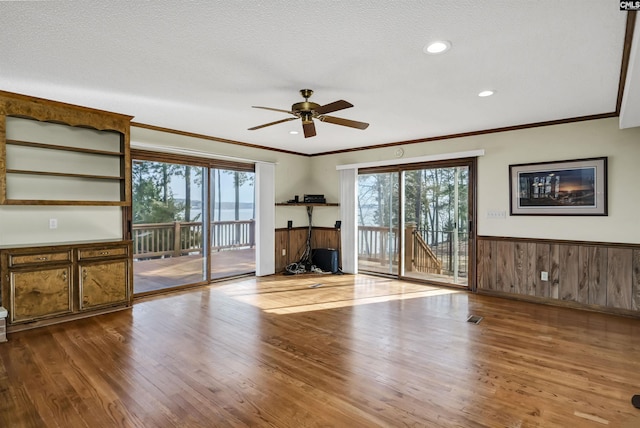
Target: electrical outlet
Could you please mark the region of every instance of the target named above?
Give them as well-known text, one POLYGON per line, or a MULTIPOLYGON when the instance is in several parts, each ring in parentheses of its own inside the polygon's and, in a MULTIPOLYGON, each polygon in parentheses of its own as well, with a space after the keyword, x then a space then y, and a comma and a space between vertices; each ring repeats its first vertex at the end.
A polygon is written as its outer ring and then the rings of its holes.
POLYGON ((544 271, 542 271, 540 276, 542 281, 548 281, 548 272, 544 271))
POLYGON ((286 256, 286 249, 283 248, 282 251, 282 256, 286 256))
POLYGON ((58 225, 57 219, 55 218, 50 218, 49 221, 49 229, 57 229, 58 225))

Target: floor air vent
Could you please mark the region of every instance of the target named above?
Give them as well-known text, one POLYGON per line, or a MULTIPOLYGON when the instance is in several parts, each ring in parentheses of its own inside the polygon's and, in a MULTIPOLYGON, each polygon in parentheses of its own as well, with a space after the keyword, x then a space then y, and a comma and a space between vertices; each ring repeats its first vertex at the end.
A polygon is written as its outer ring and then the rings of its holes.
POLYGON ((482 321, 483 317, 475 315, 471 315, 467 318, 467 322, 478 324, 482 321))

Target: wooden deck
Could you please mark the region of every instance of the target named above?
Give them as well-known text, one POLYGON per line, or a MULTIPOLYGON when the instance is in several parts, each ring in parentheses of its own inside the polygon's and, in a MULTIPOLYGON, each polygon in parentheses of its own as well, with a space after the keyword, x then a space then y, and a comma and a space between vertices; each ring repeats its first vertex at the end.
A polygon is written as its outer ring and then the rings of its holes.
MULTIPOLYGON (((411 272, 405 272, 405 278, 414 279, 424 281, 433 281, 442 284, 448 284, 466 287, 468 287, 468 277, 459 277, 457 282, 454 282, 453 276, 431 273, 426 273, 413 271, 411 272)), ((362 259, 358 259, 358 265, 359 271, 364 272, 389 274, 389 264, 383 265, 379 262, 362 259)), ((397 275, 397 265, 393 267, 396 271, 393 275, 397 275)))
MULTIPOLYGON (((198 283, 205 281, 204 274, 204 258, 200 255, 189 255, 186 256, 134 261, 134 293, 142 293, 198 283)), ((212 280, 255 272, 255 249, 244 249, 214 252, 211 254, 212 280)))
POLYGON ((631 405, 631 396, 640 392, 640 320, 516 301, 371 276, 305 274, 292 276, 251 277, 138 300, 133 309, 11 334, 7 343, 0 344, 0 427, 22 428, 211 427, 475 427, 640 427, 640 411, 631 405), (471 313, 485 318, 478 325, 465 321, 471 313))

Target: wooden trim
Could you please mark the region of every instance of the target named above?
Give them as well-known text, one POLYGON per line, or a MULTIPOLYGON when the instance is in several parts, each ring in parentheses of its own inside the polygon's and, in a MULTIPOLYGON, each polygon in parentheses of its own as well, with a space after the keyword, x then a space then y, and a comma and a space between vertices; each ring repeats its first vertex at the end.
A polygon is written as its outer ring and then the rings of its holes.
POLYGON ((112 130, 127 134, 132 116, 65 103, 10 92, 0 91, 0 107, 3 115, 26 118, 42 121, 65 124, 70 126, 87 127, 100 130, 112 130))
POLYGON ((111 156, 116 157, 116 156, 120 157, 125 153, 121 152, 118 152, 102 150, 68 146, 34 142, 15 140, 7 139, 6 142, 7 145, 12 145, 30 147, 54 150, 67 151, 93 154, 111 156))
POLYGON ((311 157, 337 154, 364 150, 375 149, 420 143, 468 137, 489 134, 533 128, 572 123, 577 122, 610 118, 619 116, 617 112, 611 112, 571 118, 562 119, 518 125, 474 131, 423 138, 419 139, 402 141, 377 145, 318 153, 309 155, 311 157))
POLYGON ((589 246, 594 246, 615 247, 635 249, 640 249, 640 244, 628 243, 618 243, 595 241, 560 240, 556 239, 534 238, 511 237, 497 236, 488 236, 482 235, 477 237, 478 241, 493 241, 516 242, 544 244, 576 245, 589 246))
POLYGON ((534 128, 557 125, 616 117, 619 115, 619 111, 561 119, 503 127, 453 134, 449 134, 418 139, 386 143, 375 145, 309 154, 273 148, 235 141, 201 134, 197 134, 133 122, 130 124, 132 126, 196 138, 244 146, 259 149, 295 155, 307 157, 312 157, 346 153, 406 145, 468 137, 534 128))
POLYGON ((23 205, 42 206, 46 205, 59 206, 65 206, 69 205, 76 206, 121 206, 125 207, 130 206, 130 202, 126 201, 103 201, 81 200, 36 200, 6 199, 3 205, 23 205))
POLYGON ((179 155, 159 152, 142 150, 133 148, 131 151, 131 156, 133 161, 144 161, 168 163, 204 167, 208 167, 208 160, 204 158, 195 157, 184 155, 179 155))
MULTIPOLYGON (((0 110, 0 205, 5 205, 7 196, 6 175, 6 116, 0 110)), ((1 110, 1 104, 0 107, 1 110)))
POLYGON ((209 168, 225 169, 243 172, 255 172, 255 165, 254 163, 224 160, 185 155, 151 151, 136 149, 131 149, 131 157, 136 160, 169 163, 202 167, 209 168))
POLYGON ((519 301, 523 301, 531 303, 541 304, 553 306, 587 311, 600 313, 626 316, 636 318, 640 318, 640 312, 631 310, 594 305, 579 303, 567 300, 553 299, 542 297, 520 294, 510 293, 496 290, 480 289, 477 292, 478 294, 509 299, 519 301))
POLYGON ((127 306, 116 306, 93 310, 85 312, 65 315, 54 318, 20 324, 7 325, 7 333, 13 333, 21 331, 29 330, 40 327, 54 325, 70 321, 82 319, 119 311, 128 310, 132 309, 131 305, 127 306))
POLYGON ((616 106, 616 115, 620 114, 628 70, 630 60, 630 56, 635 26, 637 11, 627 11, 627 18, 625 35, 621 65, 621 69, 618 90, 618 94, 616 106))
POLYGON ((224 143, 237 145, 257 149, 272 151, 289 154, 303 156, 311 156, 303 153, 290 151, 282 149, 272 148, 249 143, 232 140, 201 134, 167 128, 135 122, 131 122, 131 126, 162 132, 189 137, 224 143))
POLYGON ((121 176, 105 176, 84 174, 70 173, 51 172, 43 171, 21 170, 7 169, 5 173, 10 174, 34 175, 51 176, 62 177, 77 178, 88 179, 111 180, 124 180, 125 177, 121 176))

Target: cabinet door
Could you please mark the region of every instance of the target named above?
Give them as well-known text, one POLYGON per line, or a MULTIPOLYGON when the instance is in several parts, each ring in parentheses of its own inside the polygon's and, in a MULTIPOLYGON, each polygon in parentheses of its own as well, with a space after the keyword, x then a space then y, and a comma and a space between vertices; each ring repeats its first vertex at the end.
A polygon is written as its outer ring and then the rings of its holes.
POLYGON ((62 266, 36 270, 11 271, 10 275, 11 297, 11 312, 10 317, 12 323, 24 322, 40 318, 44 318, 72 312, 71 295, 71 266, 62 266))
POLYGON ((126 302, 128 297, 128 270, 128 259, 121 259, 107 262, 93 263, 85 263, 80 265, 80 309, 85 310, 119 303, 126 302))

